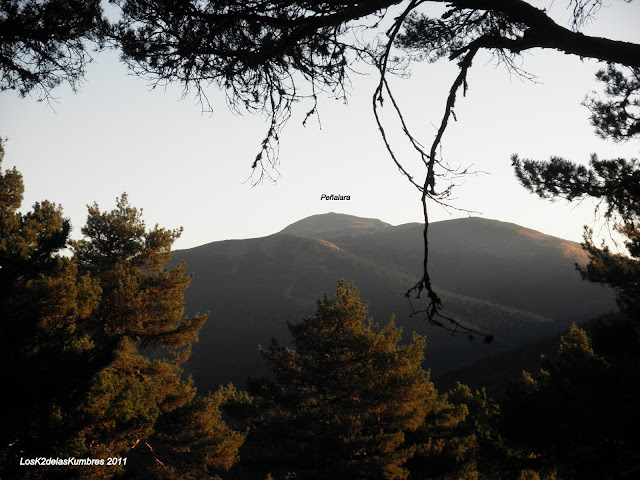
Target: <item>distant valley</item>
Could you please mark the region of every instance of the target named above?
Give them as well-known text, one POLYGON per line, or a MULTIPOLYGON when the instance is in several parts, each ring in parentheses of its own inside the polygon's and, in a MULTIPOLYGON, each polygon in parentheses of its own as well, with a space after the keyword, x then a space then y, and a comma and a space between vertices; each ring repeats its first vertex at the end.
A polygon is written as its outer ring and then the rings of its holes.
POLYGON ((220 384, 232 381, 241 388, 248 377, 264 375, 267 371, 259 355, 258 344, 267 345, 272 336, 286 342, 288 338, 287 324, 315 314, 316 301, 334 292, 338 278, 355 282, 376 323, 386 324, 393 313, 408 339, 413 331, 427 336, 426 366, 435 376, 468 365, 480 359, 506 351, 564 329, 573 321, 579 322, 616 309, 612 290, 583 281, 573 265, 586 263, 587 259, 579 244, 550 236, 513 224, 479 218, 468 218, 437 222, 430 225, 430 273, 447 311, 460 321, 495 335, 494 344, 486 345, 479 339, 471 342, 462 336, 453 337, 442 329, 426 325, 423 319, 409 317, 410 309, 404 294, 418 279, 422 260, 422 223, 392 226, 379 220, 332 213, 305 218, 268 237, 215 242, 190 249, 174 251, 173 264, 184 260, 195 277, 186 293, 187 313, 212 312, 187 367, 201 389, 214 389, 220 384))

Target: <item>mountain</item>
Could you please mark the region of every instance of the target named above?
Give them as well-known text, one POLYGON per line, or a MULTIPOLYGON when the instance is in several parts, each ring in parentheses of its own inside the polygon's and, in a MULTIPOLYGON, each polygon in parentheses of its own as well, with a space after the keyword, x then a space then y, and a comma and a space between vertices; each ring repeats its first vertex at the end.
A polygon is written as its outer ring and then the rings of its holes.
POLYGON ((391 225, 377 219, 356 217, 351 215, 332 213, 314 215, 296 222, 288 226, 279 233, 284 234, 288 234, 309 236, 329 240, 335 238, 339 238, 355 236, 367 233, 377 232, 386 228, 391 227, 391 225))
MULTIPOLYGON (((461 294, 522 309, 559 320, 578 320, 592 317, 594 309, 599 310, 604 290, 582 281, 575 270, 575 263, 584 264, 588 262, 587 256, 578 243, 551 236, 510 223, 473 217, 432 223, 429 229, 430 275, 439 287, 461 294)), ((357 255, 398 266, 414 277, 421 274, 423 251, 422 236, 423 224, 411 223, 354 238, 332 236, 332 242, 357 255)), ((317 238, 324 238, 320 232, 317 238)))
POLYGON ((187 368, 191 371, 200 389, 211 389, 230 380, 241 386, 249 376, 258 376, 268 373, 258 353, 257 344, 267 345, 273 336, 286 343, 288 337, 287 322, 295 322, 314 313, 317 300, 333 292, 339 277, 355 282, 376 321, 384 325, 394 312, 407 337, 414 331, 427 336, 426 366, 436 374, 468 365, 479 359, 504 351, 561 330, 571 322, 586 320, 615 308, 612 292, 605 288, 582 281, 573 266, 575 262, 585 262, 586 258, 579 245, 512 224, 475 218, 438 222, 430 225, 430 272, 447 310, 458 319, 495 335, 497 340, 491 345, 452 336, 441 329, 428 326, 422 319, 409 317, 410 308, 404 294, 418 279, 422 260, 422 224, 392 226, 378 220, 331 213, 306 218, 287 227, 277 234, 261 238, 215 242, 191 249, 175 251, 173 262, 184 261, 195 276, 186 296, 188 314, 211 311, 210 319, 204 327, 187 368))

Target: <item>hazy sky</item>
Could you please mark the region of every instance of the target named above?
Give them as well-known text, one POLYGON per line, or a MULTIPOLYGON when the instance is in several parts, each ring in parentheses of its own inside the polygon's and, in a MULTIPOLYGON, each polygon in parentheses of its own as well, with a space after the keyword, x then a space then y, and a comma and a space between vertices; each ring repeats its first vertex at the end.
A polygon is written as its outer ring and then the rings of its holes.
MULTIPOLYGON (((127 191, 132 204, 143 209, 147 224, 172 228, 184 226, 184 234, 174 247, 187 248, 222 239, 256 237, 271 234, 306 216, 332 211, 380 219, 394 225, 422 220, 419 193, 401 176, 384 149, 371 110, 371 97, 378 78, 364 66, 356 67, 364 74, 353 76, 348 103, 324 98, 320 104, 321 127, 316 120, 300 125, 308 106, 300 105, 282 134, 278 182, 251 186, 251 166, 267 127, 265 117, 233 114, 226 107, 224 96, 212 85, 208 93, 214 107, 213 115, 203 114, 191 94, 182 99, 181 87, 150 90, 146 82, 129 74, 113 52, 97 53, 78 94, 73 94, 66 86, 53 91, 58 100, 49 105, 32 98, 20 99, 15 92, 0 92, 0 135, 8 138, 3 168, 17 167, 23 174, 26 186, 24 212, 36 201, 48 199, 62 205, 73 224, 76 239, 86 218, 86 205, 97 201, 104 210, 111 210, 118 195, 127 191), (351 201, 320 201, 322 193, 350 195, 351 201)), ((487 173, 469 177, 455 191, 455 206, 480 212, 483 217, 517 223, 552 235, 579 241, 584 223, 593 224, 593 203, 578 206, 543 201, 521 189, 510 168, 511 153, 542 160, 554 154, 585 163, 593 152, 603 158, 640 156, 638 142, 619 144, 597 139, 588 121, 588 110, 580 104, 589 91, 600 88, 593 76, 604 65, 559 53, 535 50, 522 56, 522 68, 537 76, 535 84, 515 77, 485 54, 477 58, 469 75, 469 95, 458 99, 457 122, 450 125, 443 140, 443 155, 452 165, 473 166, 487 173)), ((445 60, 435 64, 414 64, 411 78, 392 82, 407 119, 429 146, 442 116, 447 92, 459 69, 445 60)), ((640 1, 630 4, 611 0, 612 7, 600 10, 597 21, 584 28, 585 33, 640 43, 640 1)), ((558 19, 566 15, 565 2, 539 1, 534 4, 547 7, 558 19)), ((460 217, 465 214, 432 206, 431 221, 460 217)), ((417 165, 399 135, 392 136, 397 150, 412 168, 417 165)))

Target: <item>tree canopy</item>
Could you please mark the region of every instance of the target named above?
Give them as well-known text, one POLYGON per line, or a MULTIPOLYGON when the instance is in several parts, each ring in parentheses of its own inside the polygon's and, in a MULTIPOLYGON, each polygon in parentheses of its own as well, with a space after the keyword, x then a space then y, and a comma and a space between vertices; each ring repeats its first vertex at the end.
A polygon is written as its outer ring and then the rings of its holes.
POLYGON ((367 305, 361 302, 356 288, 340 279, 335 294, 319 301, 315 315, 289 326, 295 348, 287 348, 275 339, 261 353, 273 372, 273 379, 253 379, 249 386, 253 397, 248 416, 250 429, 248 440, 254 467, 294 473, 302 478, 405 479, 409 474, 409 463, 413 474, 423 472, 431 478, 477 478, 479 468, 477 461, 480 451, 486 452, 488 445, 496 440, 491 424, 497 414, 497 406, 482 392, 473 392, 461 384, 444 396, 437 393, 428 371, 423 370, 425 339, 414 334, 410 343, 402 344, 402 332, 391 319, 387 325, 381 326, 368 317, 367 305))
POLYGON ((91 42, 100 42, 106 22, 103 17, 102 3, 98 0, 3 0, 0 5, 0 91, 15 90, 22 96, 35 92, 41 99, 50 98, 53 89, 63 83, 68 83, 75 91, 83 79, 86 65, 91 59, 88 49, 91 42))
MULTIPOLYGON (((23 188, 21 175, 14 169, 0 173, 0 369, 4 390, 0 407, 0 474, 4 478, 111 478, 121 474, 145 471, 157 478, 197 478, 232 466, 245 436, 225 426, 219 407, 237 394, 231 386, 205 396, 197 396, 192 381, 181 368, 208 315, 184 317, 184 292, 192 277, 185 274, 185 265, 165 269, 172 243, 180 232, 158 228, 147 230, 138 209, 131 207, 123 194, 112 212, 101 212, 97 205, 90 207, 83 240, 71 243, 73 256, 61 254, 68 243, 70 226, 59 207, 49 202, 36 203, 30 213, 19 213, 23 188), (53 465, 31 468, 19 465, 20 459, 46 458, 119 458, 123 461, 112 466, 87 467, 68 465, 53 465)), ((0 142, 0 161, 5 153, 0 142)))
POLYGON ((559 478, 631 478, 638 468, 639 446, 633 426, 638 419, 637 401, 640 390, 633 380, 639 364, 638 349, 640 336, 637 322, 606 317, 590 324, 591 336, 574 324, 561 336, 557 351, 540 359, 540 369, 534 373, 524 372, 520 381, 512 385, 503 407, 501 422, 509 442, 537 452, 535 463, 540 469, 559 468, 559 478))
POLYGON ((315 316, 289 326, 296 350, 283 347, 274 339, 269 347, 260 351, 275 374, 274 381, 255 381, 250 390, 260 404, 260 410, 253 423, 253 428, 266 433, 268 440, 278 452, 278 456, 285 456, 294 468, 311 469, 314 474, 342 478, 405 478, 407 473, 402 466, 415 450, 405 446, 405 431, 418 430, 428 412, 439 408, 436 391, 427 374, 421 367, 424 356, 425 339, 414 336, 409 346, 400 346, 401 332, 392 321, 383 329, 367 318, 367 307, 360 302, 357 289, 341 280, 332 299, 320 301, 315 316))

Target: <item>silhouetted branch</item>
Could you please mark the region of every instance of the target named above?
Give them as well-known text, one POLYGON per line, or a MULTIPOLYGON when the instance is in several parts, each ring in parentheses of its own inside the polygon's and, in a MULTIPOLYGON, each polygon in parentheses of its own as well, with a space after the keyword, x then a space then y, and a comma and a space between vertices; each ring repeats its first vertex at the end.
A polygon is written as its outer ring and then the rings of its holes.
POLYGON ((373 112, 386 148, 392 159, 400 171, 422 194, 423 216, 425 224, 423 235, 423 243, 424 251, 422 276, 415 285, 406 292, 412 311, 411 316, 424 315, 429 324, 445 328, 453 334, 464 333, 471 338, 475 335, 483 336, 488 344, 493 337, 460 323, 455 319, 442 313, 442 302, 432 286, 428 270, 429 245, 428 240, 429 221, 427 203, 427 198, 443 206, 463 210, 445 203, 445 199, 449 198, 454 183, 438 194, 435 190, 436 164, 444 170, 444 178, 450 174, 463 175, 468 173, 468 168, 461 171, 445 165, 438 159, 436 153, 439 148, 450 117, 455 115, 453 111, 457 92, 462 85, 466 94, 466 76, 474 56, 480 47, 480 42, 469 48, 460 64, 460 72, 451 87, 442 121, 432 145, 429 154, 412 133, 394 96, 386 77, 391 49, 404 21, 420 2, 412 2, 396 20, 387 33, 389 39, 380 57, 376 62, 381 77, 373 97, 373 112), (384 104, 384 92, 390 100, 403 132, 414 150, 418 153, 427 170, 424 185, 419 185, 401 163, 391 146, 377 109, 384 104), (416 310, 411 300, 412 295, 419 299, 423 291, 426 291, 429 303, 426 309, 416 310))

